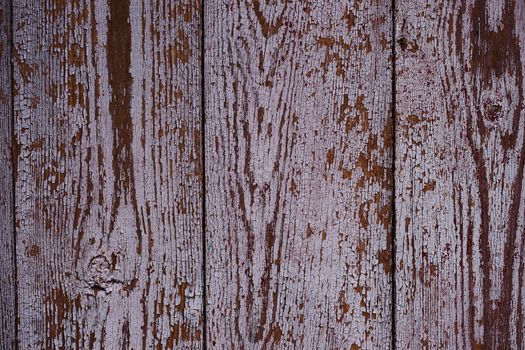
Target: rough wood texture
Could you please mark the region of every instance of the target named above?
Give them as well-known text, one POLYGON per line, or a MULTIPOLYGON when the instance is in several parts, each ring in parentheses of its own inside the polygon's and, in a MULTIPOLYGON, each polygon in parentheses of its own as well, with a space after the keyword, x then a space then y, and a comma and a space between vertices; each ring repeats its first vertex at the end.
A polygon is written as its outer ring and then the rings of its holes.
POLYGON ((20 349, 162 349, 199 348, 202 343, 202 293, 200 101, 200 10, 198 1, 124 1, 51 1, 22 0, 14 2, 15 116, 15 136, 17 144, 16 187, 17 248, 19 272, 19 328, 20 349))
POLYGON ((392 185, 391 84, 390 42, 391 24, 390 1, 310 2, 253 1, 243 2, 211 0, 205 2, 206 185, 207 315, 208 346, 212 348, 295 348, 314 349, 345 348, 356 349, 389 348, 391 341, 391 269, 390 246, 392 185))
POLYGON ((9 1, 0 1, 0 8, 0 270, 0 349, 5 350, 15 349, 16 337, 16 279, 13 204, 13 178, 12 155, 12 128, 11 61, 11 18, 9 1))
POLYGON ((525 56, 525 2, 512 0, 422 1, 397 1, 397 120, 396 136, 397 270, 397 345, 399 349, 440 348, 475 349, 524 349, 525 276, 524 272, 525 254, 524 226, 525 222, 524 174, 525 156, 524 62, 525 56))

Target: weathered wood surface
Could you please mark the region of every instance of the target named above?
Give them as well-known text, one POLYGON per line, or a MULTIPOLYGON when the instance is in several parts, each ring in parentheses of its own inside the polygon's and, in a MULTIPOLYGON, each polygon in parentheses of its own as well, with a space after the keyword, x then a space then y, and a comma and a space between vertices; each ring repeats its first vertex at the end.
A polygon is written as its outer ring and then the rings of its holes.
POLYGON ((397 51, 396 69, 397 91, 396 163, 397 311, 397 349, 440 348, 477 349, 525 349, 524 335, 525 289, 524 285, 525 245, 524 237, 525 211, 524 171, 525 153, 524 65, 525 59, 525 3, 521 1, 470 0, 464 1, 396 1, 397 51))
POLYGON ((12 118, 11 61, 11 19, 10 2, 1 0, 0 5, 0 267, 1 271, 0 276, 0 350, 12 350, 16 345, 16 333, 15 329, 16 315, 16 276, 13 205, 13 174, 12 151, 12 118))
POLYGON ((393 19, 390 0, 334 1, 205 0, 203 10, 197 0, 91 0, 57 1, 18 0, 0 5, 0 349, 48 349, 132 349, 229 348, 380 349, 395 348, 525 349, 525 99, 525 3, 514 0, 417 0, 397 1, 393 19), (395 64, 389 57, 395 40, 395 64), (392 290, 394 262, 396 291, 392 290))
POLYGON ((200 99, 200 7, 198 1, 124 1, 52 1, 20 0, 14 2, 14 26, 15 136, 17 145, 16 178, 16 206, 18 282, 19 349, 149 349, 200 348, 203 340, 202 298, 201 182, 200 99))
POLYGON ((207 338, 209 348, 253 348, 356 349, 389 348, 391 343, 391 263, 390 252, 392 181, 391 89, 390 34, 392 30, 390 1, 311 2, 241 1, 205 0, 205 134, 206 220, 207 338))

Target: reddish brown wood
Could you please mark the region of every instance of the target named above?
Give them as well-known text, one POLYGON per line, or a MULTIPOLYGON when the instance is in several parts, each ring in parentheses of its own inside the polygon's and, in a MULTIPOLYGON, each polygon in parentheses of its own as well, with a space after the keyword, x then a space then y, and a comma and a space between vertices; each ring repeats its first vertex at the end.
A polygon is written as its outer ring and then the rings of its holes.
POLYGON ((397 1, 396 15, 397 31, 397 99, 396 171, 397 235, 397 348, 524 349, 525 271, 525 192, 524 188, 525 148, 524 64, 525 60, 525 2, 512 0, 422 1, 397 1))
POLYGON ((390 36, 392 26, 390 1, 307 2, 210 0, 205 2, 206 182, 207 295, 208 343, 209 348, 355 349, 388 348, 391 343, 391 265, 390 250, 392 183, 391 87, 390 36))
POLYGON ((335 1, 205 0, 204 12, 198 0, 95 0, 55 1, 23 0, 12 2, 0 2, 0 345, 0 349, 147 349, 226 348, 384 349, 394 344, 400 349, 525 349, 525 98, 525 3, 514 0, 420 0, 396 1, 395 101, 392 89, 392 1, 335 1), (392 300, 391 232, 395 228, 396 300, 392 300), (203 105, 205 101, 205 150, 201 149, 203 105), (202 207, 203 170, 206 176, 206 214, 202 207), (207 281, 206 316, 203 312, 203 278, 207 281), (202 67, 201 29, 205 29, 205 59, 202 67), (392 201, 395 194, 396 226, 392 228, 392 201), (202 244, 203 218, 206 224, 205 248, 202 244), (392 124, 395 119, 395 165, 392 124), (389 114, 394 101, 396 116, 389 114))

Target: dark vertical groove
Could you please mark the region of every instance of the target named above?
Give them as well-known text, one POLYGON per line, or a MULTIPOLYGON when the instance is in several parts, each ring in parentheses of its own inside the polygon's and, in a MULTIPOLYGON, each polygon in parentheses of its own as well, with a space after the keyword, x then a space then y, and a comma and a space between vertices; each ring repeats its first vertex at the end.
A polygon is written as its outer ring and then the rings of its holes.
POLYGON ((202 202, 202 215, 201 219, 202 233, 202 246, 203 252, 202 261, 202 265, 203 311, 203 349, 207 350, 207 298, 206 275, 206 223, 206 184, 205 147, 205 75, 205 62, 204 37, 205 33, 204 26, 205 28, 204 9, 204 0, 201 0, 200 5, 200 51, 201 97, 201 108, 200 112, 201 120, 201 160, 202 172, 202 194, 201 198, 202 202))
POLYGON ((391 248, 392 266, 392 273, 391 306, 392 320, 391 324, 392 342, 391 348, 396 350, 396 313, 397 299, 396 290, 397 286, 396 281, 396 227, 397 223, 396 204, 396 0, 392 0, 391 5, 392 39, 391 49, 392 75, 392 159, 392 202, 391 206, 392 216, 391 248))
POLYGON ((12 256, 13 260, 14 286, 15 291, 14 292, 14 329, 15 349, 19 350, 18 319, 18 306, 19 302, 18 293, 18 285, 17 248, 16 197, 16 176, 15 171, 18 167, 15 165, 18 160, 15 150, 15 124, 14 101, 14 17, 13 2, 8 2, 9 10, 8 22, 9 28, 9 39, 10 41, 7 46, 10 50, 9 54, 10 74, 10 99, 11 137, 11 170, 12 212, 13 233, 12 242, 13 252, 12 256))

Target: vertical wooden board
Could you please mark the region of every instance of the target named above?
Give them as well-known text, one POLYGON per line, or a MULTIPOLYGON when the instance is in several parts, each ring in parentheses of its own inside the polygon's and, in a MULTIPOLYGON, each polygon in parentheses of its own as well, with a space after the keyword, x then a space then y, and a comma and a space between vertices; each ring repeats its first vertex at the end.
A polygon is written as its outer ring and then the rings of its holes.
POLYGON ((392 185, 391 71, 390 52, 391 14, 390 1, 309 2, 299 1, 250 1, 210 0, 205 3, 205 129, 207 305, 207 337, 210 348, 252 348, 357 349, 388 348, 391 343, 391 271, 390 244, 392 185))
POLYGON ((11 3, 3 0, 0 4, 0 193, 0 286, 0 350, 14 349, 16 341, 16 278, 15 255, 15 240, 13 209, 13 173, 12 150, 12 123, 11 56, 11 3))
POLYGON ((397 313, 397 344, 400 349, 438 348, 477 349, 524 349, 524 282, 525 246, 524 236, 525 214, 524 182, 525 150, 524 62, 525 56, 525 4, 521 1, 466 0, 414 1, 397 1, 396 17, 397 31, 396 88, 397 92, 396 163, 397 313))
POLYGON ((16 93, 15 101, 16 141, 18 145, 16 180, 16 215, 19 276, 19 318, 20 349, 150 349, 199 348, 202 344, 202 278, 200 113, 201 109, 200 38, 200 10, 198 1, 144 1, 134 0, 82 1, 43 1, 21 0, 14 3, 14 45, 16 93))

